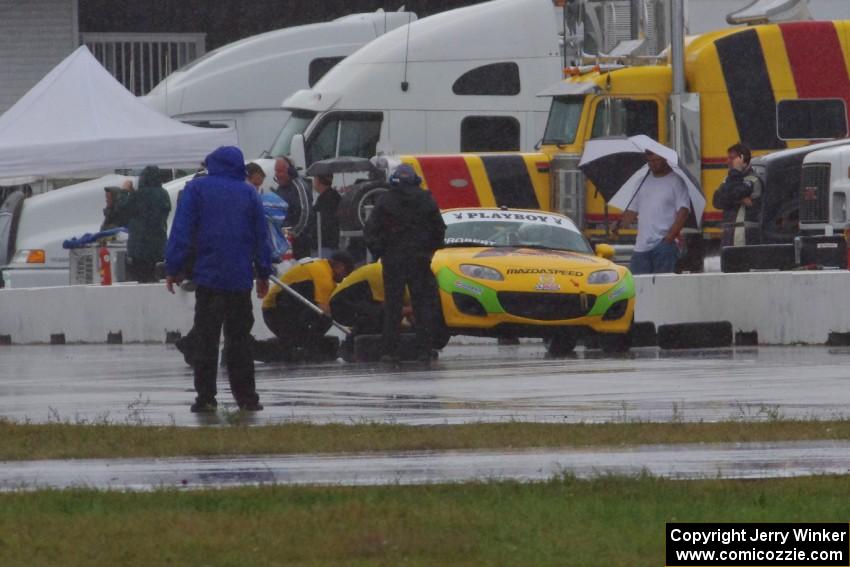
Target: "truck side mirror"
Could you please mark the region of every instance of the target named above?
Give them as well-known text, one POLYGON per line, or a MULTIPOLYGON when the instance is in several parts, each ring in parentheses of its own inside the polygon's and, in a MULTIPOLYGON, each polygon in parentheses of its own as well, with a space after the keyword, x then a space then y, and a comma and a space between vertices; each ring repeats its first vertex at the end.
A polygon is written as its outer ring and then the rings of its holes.
POLYGON ((610 244, 601 243, 596 245, 595 250, 596 255, 605 259, 610 260, 614 259, 615 253, 615 249, 610 244))
POLYGON ((296 168, 303 169, 307 167, 306 159, 304 138, 303 134, 296 134, 291 138, 290 155, 291 160, 296 168))

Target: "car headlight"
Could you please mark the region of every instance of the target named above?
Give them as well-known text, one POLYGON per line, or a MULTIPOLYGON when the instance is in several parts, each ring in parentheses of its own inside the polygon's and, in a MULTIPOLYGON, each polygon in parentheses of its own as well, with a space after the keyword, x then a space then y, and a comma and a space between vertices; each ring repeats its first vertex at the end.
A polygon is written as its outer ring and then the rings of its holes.
POLYGON ((462 264, 460 267, 460 271, 466 276, 478 279, 493 280, 500 281, 504 280, 503 275, 497 270, 484 266, 472 264, 462 264))
POLYGON ((608 269, 610 270, 602 270, 591 273, 588 279, 588 284, 609 284, 617 282, 619 279, 619 275, 617 271, 608 269))

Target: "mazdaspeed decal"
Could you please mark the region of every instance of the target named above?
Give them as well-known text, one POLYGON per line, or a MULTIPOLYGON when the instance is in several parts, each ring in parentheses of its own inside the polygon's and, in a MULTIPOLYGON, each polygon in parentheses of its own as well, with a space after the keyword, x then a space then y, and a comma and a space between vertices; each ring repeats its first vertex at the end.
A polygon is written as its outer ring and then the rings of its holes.
POLYGON ((507 268, 507 274, 512 275, 525 275, 529 274, 533 275, 540 274, 546 274, 564 276, 572 276, 581 277, 584 275, 581 271, 557 269, 555 268, 507 268))

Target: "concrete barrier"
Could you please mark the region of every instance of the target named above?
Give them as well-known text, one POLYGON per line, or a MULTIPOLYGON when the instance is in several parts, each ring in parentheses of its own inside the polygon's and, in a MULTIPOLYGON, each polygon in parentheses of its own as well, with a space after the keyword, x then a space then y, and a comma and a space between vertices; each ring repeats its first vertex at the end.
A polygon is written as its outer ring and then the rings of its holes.
POLYGON ((796 272, 762 272, 722 274, 636 276, 636 321, 654 321, 657 326, 664 324, 709 321, 729 321, 736 333, 756 333, 760 344, 826 344, 831 333, 850 333, 850 312, 845 303, 845 296, 850 295, 850 271, 800 271, 796 272))
MULTIPOLYGON (((66 343, 107 343, 110 335, 114 341, 119 332, 122 343, 155 342, 165 343, 168 333, 180 332, 183 336, 192 328, 194 305, 194 294, 179 290, 173 295, 166 291, 164 284, 124 284, 109 286, 67 286, 61 287, 0 290, 0 336, 8 335, 12 344, 51 343, 51 337, 62 334, 66 343)), ((262 320, 260 301, 254 297, 254 335, 260 339, 272 337, 262 320)))
MULTIPOLYGON (((850 295, 850 271, 822 271, 818 272, 765 272, 757 273, 635 276, 637 293, 636 320, 664 324, 710 321, 730 321, 735 333, 756 333, 760 344, 825 344, 833 337, 850 333, 850 310, 844 303, 844 295, 850 295)), ((180 291, 173 295, 167 293, 163 284, 125 284, 110 286, 72 286, 32 289, 0 289, 0 343, 24 344, 33 343, 50 343, 52 336, 63 335, 66 343, 106 343, 111 335, 114 341, 119 332, 122 343, 149 342, 166 342, 167 333, 186 333, 192 327, 194 294, 180 291)), ((254 298, 254 335, 261 340, 271 336, 262 320, 259 300, 254 298)))

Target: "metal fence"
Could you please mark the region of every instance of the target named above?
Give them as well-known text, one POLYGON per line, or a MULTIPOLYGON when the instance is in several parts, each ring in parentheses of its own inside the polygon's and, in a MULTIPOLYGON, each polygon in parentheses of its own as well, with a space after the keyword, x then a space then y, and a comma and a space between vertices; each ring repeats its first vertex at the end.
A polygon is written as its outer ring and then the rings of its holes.
POLYGON ((133 93, 138 96, 146 94, 164 78, 173 71, 180 68, 203 55, 205 51, 205 33, 81 33, 81 41, 111 74, 133 93))

